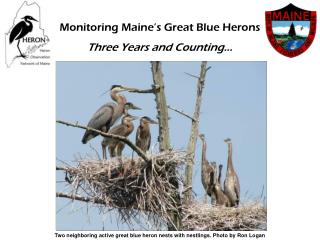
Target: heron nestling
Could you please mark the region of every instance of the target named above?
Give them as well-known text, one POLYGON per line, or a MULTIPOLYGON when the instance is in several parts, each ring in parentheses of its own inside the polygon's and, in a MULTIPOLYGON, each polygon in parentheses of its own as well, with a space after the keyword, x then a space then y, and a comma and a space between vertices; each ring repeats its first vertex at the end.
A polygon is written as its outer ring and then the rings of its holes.
POLYGON ((145 116, 141 118, 140 119, 140 124, 136 132, 136 146, 137 146, 142 150, 145 152, 149 150, 151 142, 151 137, 150 124, 158 124, 158 122, 146 116, 145 116))
POLYGON ((212 198, 211 199, 213 203, 213 197, 212 199, 213 191, 213 178, 215 171, 215 164, 210 164, 207 159, 206 156, 206 152, 207 146, 204 133, 199 135, 199 136, 202 142, 202 151, 201 170, 201 177, 202 183, 206 193, 205 196, 205 200, 207 195, 208 195, 212 198))
MULTIPOLYGON (((131 116, 130 114, 126 114, 122 119, 120 124, 111 128, 109 132, 108 133, 120 136, 127 137, 133 132, 134 128, 133 121, 137 119, 139 117, 131 116)), ((113 139, 109 137, 104 137, 104 138, 102 142, 103 155, 103 159, 106 159, 106 148, 107 146, 111 157, 120 156, 122 155, 122 152, 125 146, 125 144, 119 140, 113 139)))
POLYGON ((230 138, 228 138, 224 140, 226 142, 228 146, 228 155, 227 170, 226 177, 224 183, 224 192, 229 199, 230 201, 230 205, 233 206, 237 206, 239 205, 240 197, 240 186, 239 179, 233 165, 232 152, 232 143, 230 138))

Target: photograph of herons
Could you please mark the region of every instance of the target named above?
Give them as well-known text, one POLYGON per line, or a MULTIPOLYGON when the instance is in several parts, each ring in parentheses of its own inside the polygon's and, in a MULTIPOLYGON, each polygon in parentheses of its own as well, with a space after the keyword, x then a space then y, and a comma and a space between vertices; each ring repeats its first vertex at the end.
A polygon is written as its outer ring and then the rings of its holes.
POLYGON ((56 69, 56 230, 159 230, 182 231, 258 231, 267 230, 266 155, 266 62, 161 62, 57 62, 56 69))

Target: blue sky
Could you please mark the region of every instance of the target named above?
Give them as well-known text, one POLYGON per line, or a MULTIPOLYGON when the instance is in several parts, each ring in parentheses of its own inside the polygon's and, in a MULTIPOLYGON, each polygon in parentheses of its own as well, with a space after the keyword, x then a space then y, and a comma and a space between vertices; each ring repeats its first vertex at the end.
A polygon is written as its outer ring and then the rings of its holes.
POLYGON ((295 30, 297 35, 306 37, 309 35, 310 27, 310 21, 272 21, 272 29, 274 34, 288 34, 290 27, 291 23, 293 23, 295 27, 295 30))
MULTIPOLYGON (((226 171, 227 147, 223 140, 228 137, 232 138, 234 153, 234 164, 240 178, 241 190, 241 196, 243 201, 260 197, 262 190, 266 188, 266 62, 208 62, 208 66, 212 67, 207 73, 200 119, 200 133, 205 133, 208 144, 207 159, 224 165, 226 171)), ((111 100, 108 95, 99 96, 114 84, 118 84, 145 89, 151 87, 152 79, 149 62, 57 62, 56 75, 56 119, 75 122, 86 125, 91 116, 101 105, 111 100)), ((56 224, 57 230, 100 230, 104 229, 121 230, 128 229, 128 225, 118 224, 113 213, 103 214, 96 208, 87 207, 87 204, 75 202, 67 205, 70 201, 65 199, 56 199, 56 224)), ((164 73, 165 87, 168 104, 192 115, 194 107, 197 80, 188 76, 184 72, 198 75, 200 68, 200 62, 163 62, 162 68, 164 73)), ((88 144, 84 146, 81 141, 84 130, 57 125, 56 130, 56 158, 72 165, 77 155, 95 154, 88 144)), ((186 149, 188 141, 191 124, 189 119, 169 110, 171 145, 176 149, 186 149)), ((128 99, 144 110, 134 112, 138 115, 150 117, 156 119, 154 96, 150 94, 124 93, 128 99)), ((198 140, 194 170, 193 189, 198 200, 202 201, 204 193, 200 178, 201 145, 198 140)), ((65 184, 60 182, 64 178, 63 174, 57 173, 57 191, 65 190, 65 184)), ((97 137, 89 143, 101 153, 100 145, 101 138, 97 137)), ((152 130, 152 145, 156 144, 158 129, 153 125, 152 130)), ((132 154, 127 148, 124 154, 132 154)), ((142 229, 138 226, 134 225, 134 229, 142 229)), ((61 161, 57 161, 57 165, 62 165, 61 161)), ((134 133, 129 138, 134 139, 134 133)))

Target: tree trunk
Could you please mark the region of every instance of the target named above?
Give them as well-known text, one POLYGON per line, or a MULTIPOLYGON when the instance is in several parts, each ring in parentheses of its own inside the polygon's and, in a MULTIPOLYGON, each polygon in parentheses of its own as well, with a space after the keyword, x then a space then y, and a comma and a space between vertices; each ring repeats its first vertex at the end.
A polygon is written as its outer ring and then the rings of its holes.
POLYGON ((170 149, 169 125, 168 122, 168 111, 165 94, 164 89, 163 75, 161 66, 161 62, 157 61, 153 61, 155 62, 151 62, 152 66, 152 70, 153 78, 154 85, 158 87, 157 89, 158 89, 155 93, 155 97, 157 112, 157 116, 159 123, 159 139, 158 139, 160 146, 160 151, 165 151, 170 149))
MULTIPOLYGON (((164 89, 163 75, 161 66, 161 62, 157 61, 152 61, 151 65, 154 85, 157 87, 157 91, 155 93, 155 97, 157 112, 157 116, 159 123, 159 139, 158 137, 160 152, 170 150, 170 144, 168 116, 168 109, 164 89)), ((178 189, 179 189, 178 182, 176 176, 176 166, 171 166, 173 167, 169 171, 172 176, 170 183, 177 188, 176 193, 172 197, 174 202, 176 203, 172 205, 177 205, 180 209, 181 201, 178 189)), ((170 214, 172 223, 168 223, 168 230, 172 231, 181 229, 181 216, 180 211, 177 212, 173 210, 170 214)))
POLYGON ((201 63, 201 67, 200 76, 198 77, 197 90, 197 94, 195 108, 193 116, 194 121, 193 119, 192 123, 190 136, 187 150, 188 154, 187 165, 186 164, 185 175, 185 188, 187 188, 187 192, 186 190, 184 197, 186 205, 187 204, 191 202, 192 198, 192 185, 193 169, 193 165, 195 153, 195 149, 199 132, 199 124, 200 110, 202 98, 202 96, 205 80, 206 73, 209 68, 206 67, 207 63, 208 62, 204 61, 201 63))

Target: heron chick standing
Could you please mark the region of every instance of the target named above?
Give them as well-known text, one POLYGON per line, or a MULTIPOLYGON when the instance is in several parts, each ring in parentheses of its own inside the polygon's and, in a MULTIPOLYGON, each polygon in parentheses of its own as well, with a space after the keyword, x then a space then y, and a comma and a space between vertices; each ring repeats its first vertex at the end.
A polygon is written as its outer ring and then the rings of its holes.
POLYGON ((213 191, 213 183, 216 165, 217 164, 213 163, 210 164, 206 157, 206 153, 207 145, 204 134, 200 134, 199 136, 202 142, 202 146, 201 169, 201 179, 203 186, 205 190, 205 201, 207 197, 208 194, 211 198, 211 202, 213 203, 214 196, 213 191))
POLYGON ((237 206, 239 205, 240 197, 240 186, 239 179, 233 165, 232 152, 232 143, 230 138, 228 138, 224 140, 226 142, 228 146, 228 155, 227 170, 226 177, 224 183, 224 192, 229 199, 230 201, 230 205, 233 206, 237 206))
POLYGON ((138 146, 141 150, 145 152, 149 150, 151 142, 151 137, 150 124, 158 124, 158 122, 146 116, 145 116, 140 119, 140 124, 136 132, 136 146, 138 146))
POLYGON ((229 207, 230 206, 230 202, 228 197, 227 197, 222 189, 221 182, 221 177, 223 165, 221 163, 219 166, 219 176, 217 173, 217 168, 215 168, 215 171, 212 177, 213 177, 213 192, 215 196, 216 201, 216 205, 220 205, 222 206, 229 207))
MULTIPOLYGON (((120 124, 110 129, 108 133, 120 136, 127 137, 133 132, 134 128, 133 121, 139 117, 131 116, 130 114, 126 114, 122 119, 120 124)), ((103 159, 106 159, 106 148, 107 146, 111 157, 120 156, 121 156, 123 150, 125 146, 125 144, 119 140, 108 137, 104 137, 103 141, 102 142, 103 155, 103 159)))

